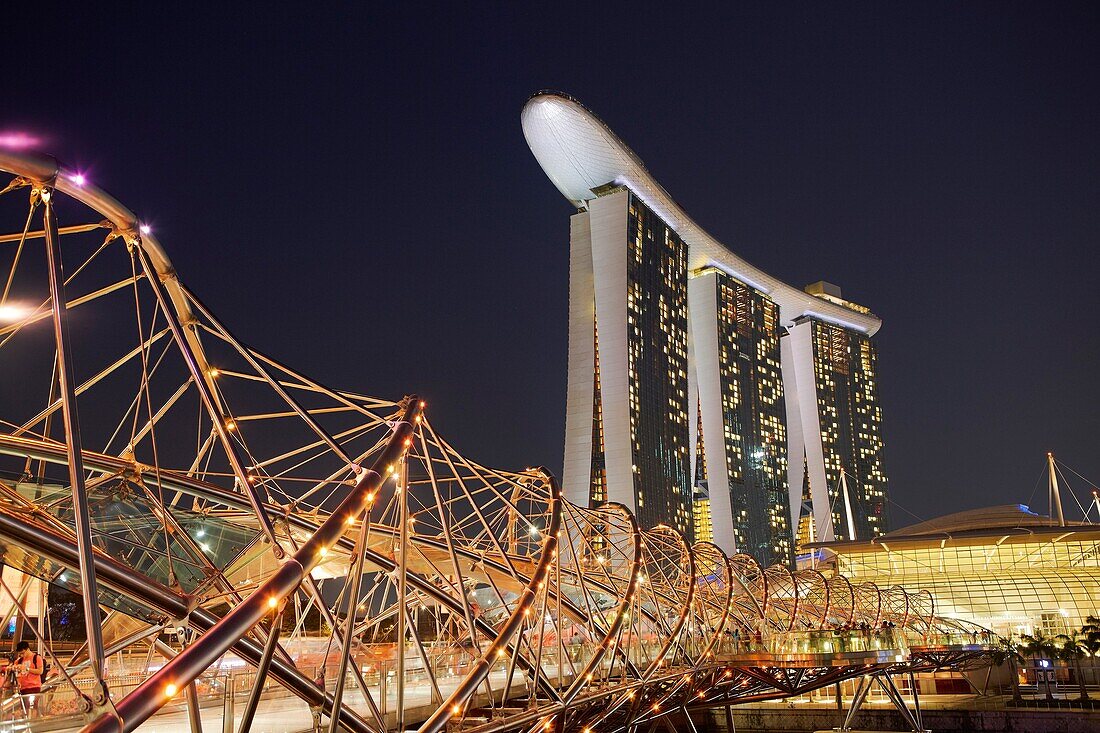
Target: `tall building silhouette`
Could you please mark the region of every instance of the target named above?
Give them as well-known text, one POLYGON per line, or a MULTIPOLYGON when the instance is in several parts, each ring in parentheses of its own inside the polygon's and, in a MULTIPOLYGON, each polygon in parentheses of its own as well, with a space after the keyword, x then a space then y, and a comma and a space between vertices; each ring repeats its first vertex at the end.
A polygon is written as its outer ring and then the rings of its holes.
POLYGON ((690 540, 711 540, 727 552, 745 551, 765 562, 793 562, 800 520, 819 542, 847 536, 840 478, 843 469, 856 532, 862 540, 885 531, 883 449, 872 337, 882 322, 867 309, 843 299, 836 287, 825 283, 797 289, 749 264, 698 226, 653 178, 637 156, 593 113, 569 96, 545 91, 529 99, 520 117, 529 147, 550 179, 575 208, 570 224, 568 384, 563 488, 568 498, 579 503, 619 502, 631 508, 644 526, 665 524, 680 530, 690 540))

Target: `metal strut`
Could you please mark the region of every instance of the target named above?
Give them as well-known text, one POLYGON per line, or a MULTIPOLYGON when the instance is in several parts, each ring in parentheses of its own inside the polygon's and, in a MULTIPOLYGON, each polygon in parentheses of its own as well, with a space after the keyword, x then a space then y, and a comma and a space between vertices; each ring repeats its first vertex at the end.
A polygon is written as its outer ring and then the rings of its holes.
POLYGON ((871 688, 871 675, 864 675, 859 682, 850 707, 843 722, 840 727, 839 731, 852 731, 851 725, 862 704, 871 688))
MULTIPOLYGON (((349 566, 348 582, 350 586, 346 601, 347 607, 346 629, 344 634, 339 665, 333 697, 333 713, 330 717, 328 732, 334 733, 338 731, 339 719, 338 710, 342 703, 346 682, 349 660, 356 666, 351 657, 351 650, 354 633, 355 620, 364 570, 364 563, 370 525, 369 507, 363 515, 358 541, 349 566)), ((367 698, 368 694, 364 689, 364 696, 367 698)), ((242 728, 242 732, 248 729, 242 728)))
MULTIPOLYGON (((254 684, 246 704, 239 729, 240 733, 246 733, 251 730, 252 724, 265 683, 272 658, 277 647, 280 634, 284 605, 280 603, 273 618, 270 631, 261 658, 257 667, 254 684)), ((339 705, 338 700, 334 705, 334 709, 339 705)), ((339 715, 334 715, 333 720, 338 719, 339 715)))
POLYGON ((69 341, 63 268, 56 217, 52 201, 53 188, 45 185, 39 192, 45 208, 43 214, 48 273, 57 356, 57 374, 61 393, 63 418, 74 514, 74 522, 82 587, 82 601, 88 645, 88 652, 95 681, 91 696, 94 703, 99 706, 105 705, 109 699, 104 673, 103 638, 91 534, 91 527, 76 398, 73 381, 74 369, 69 341))
MULTIPOLYGON (((909 709, 901 693, 897 688, 889 672, 888 671, 874 676, 876 680, 887 696, 909 726, 911 730, 920 733, 924 731, 921 721, 909 709)), ((914 699, 916 699, 916 694, 914 689, 914 699)))
POLYGON ((407 446, 406 441, 412 431, 413 419, 420 413, 419 401, 414 397, 407 402, 386 446, 378 456, 372 469, 363 471, 356 486, 335 511, 317 529, 310 538, 246 599, 218 621, 199 639, 117 703, 118 717, 101 716, 84 728, 85 733, 129 732, 134 730, 163 706, 181 687, 193 680, 260 622, 269 610, 271 599, 280 602, 301 585, 320 561, 321 553, 341 537, 348 517, 357 515, 366 504, 367 495, 379 487, 385 466, 401 458, 407 446))

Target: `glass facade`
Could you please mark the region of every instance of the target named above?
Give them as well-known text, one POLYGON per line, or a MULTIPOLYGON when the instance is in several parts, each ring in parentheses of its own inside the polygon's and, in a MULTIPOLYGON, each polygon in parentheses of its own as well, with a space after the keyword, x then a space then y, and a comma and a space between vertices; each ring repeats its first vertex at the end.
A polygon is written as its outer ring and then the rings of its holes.
POLYGON ((867 539, 887 532, 885 509, 886 477, 883 464, 882 414, 876 383, 877 351, 868 337, 842 327, 811 319, 814 368, 825 473, 836 539, 849 539, 843 499, 840 495, 840 478, 842 469, 846 474, 855 530, 858 538, 867 539))
POLYGON ((697 422, 696 455, 694 481, 695 489, 693 499, 693 524, 696 541, 703 541, 714 542, 714 530, 712 521, 709 488, 707 482, 707 476, 705 446, 701 406, 697 400, 696 407, 697 422))
POLYGON ((607 479, 604 435, 602 413, 602 402, 599 357, 598 325, 594 324, 594 358, 592 448, 592 457, 590 481, 590 506, 601 506, 607 499, 607 479))
POLYGON ((1100 614, 1100 540, 1096 531, 1076 533, 1059 530, 1033 532, 1030 537, 997 533, 982 538, 940 539, 912 542, 827 544, 836 554, 836 570, 854 582, 871 581, 881 586, 898 585, 906 589, 921 588, 934 594, 937 614, 962 618, 981 624, 1000 634, 1064 633, 1081 627, 1087 616, 1100 614))
POLYGON ((716 276, 717 329, 725 454, 734 532, 739 550, 750 554, 766 565, 793 562, 793 543, 787 485, 787 439, 780 358, 779 308, 767 296, 723 273, 716 276))
POLYGON ((714 536, 709 497, 705 486, 697 486, 694 494, 693 507, 693 529, 696 542, 714 542, 714 536))
MULTIPOLYGON (((627 346, 629 381, 629 421, 636 517, 643 528, 666 524, 693 538, 693 500, 689 449, 687 323, 687 244, 658 216, 630 191, 627 200, 626 264, 627 346)), ((604 490, 601 480, 603 473, 602 427, 598 369, 598 347, 597 343, 591 500, 604 490)))
POLYGON ((627 262, 628 364, 630 383, 630 423, 634 461, 634 480, 639 519, 646 528, 666 523, 692 539, 692 490, 689 469, 687 317, 687 245, 665 222, 631 193, 628 207, 627 262))

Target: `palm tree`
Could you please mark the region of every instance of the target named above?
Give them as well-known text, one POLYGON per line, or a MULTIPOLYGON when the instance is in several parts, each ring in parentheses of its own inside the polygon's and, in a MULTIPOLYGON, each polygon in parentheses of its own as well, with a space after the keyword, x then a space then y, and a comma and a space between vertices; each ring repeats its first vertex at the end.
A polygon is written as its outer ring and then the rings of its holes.
MULTIPOLYGON (((1035 659, 1044 659, 1049 660, 1056 657, 1056 646, 1054 638, 1045 636, 1041 631, 1037 631, 1035 635, 1021 635, 1022 645, 1021 650, 1029 656, 1035 659)), ((1049 683, 1044 684, 1047 702, 1053 702, 1054 698, 1049 683)))
POLYGON ((1055 652, 1059 658, 1073 664, 1079 686, 1080 694, 1079 699, 1083 701, 1089 700, 1080 664, 1080 658, 1088 653, 1087 643, 1082 634, 1076 631, 1071 634, 1060 634, 1054 637, 1056 643, 1055 652))
MULTIPOLYGON (((998 667, 1003 664, 1008 663, 1010 670, 1012 689, 1012 701, 1019 703, 1022 699, 1019 687, 1018 664, 1024 661, 1016 645, 1011 638, 1000 637, 996 646, 990 651, 991 659, 990 673, 993 667, 998 667)), ((987 674, 987 687, 989 674, 987 674)))
POLYGON ((1100 655, 1100 617, 1090 615, 1086 617, 1086 622, 1078 632, 1089 654, 1095 656, 1100 655))
MULTIPOLYGON (((1080 629, 1078 633, 1079 642, 1087 656, 1094 658, 1100 657, 1100 617, 1090 615, 1086 617, 1086 622, 1080 629)), ((1097 669, 1093 660, 1093 670, 1097 669)))

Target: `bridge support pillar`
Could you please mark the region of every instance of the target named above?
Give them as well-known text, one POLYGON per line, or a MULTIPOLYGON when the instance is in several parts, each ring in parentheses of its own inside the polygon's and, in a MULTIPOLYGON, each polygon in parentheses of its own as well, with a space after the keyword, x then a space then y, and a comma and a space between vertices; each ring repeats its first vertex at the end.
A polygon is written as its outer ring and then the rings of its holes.
POLYGON ((234 733, 235 703, 235 695, 236 681, 234 676, 231 674, 226 676, 223 692, 223 704, 222 733, 234 733))
POLYGON ((191 733, 203 733, 202 729, 201 714, 196 683, 192 682, 186 687, 186 697, 189 725, 191 733))
POLYGON ((889 672, 885 672, 880 675, 875 675, 875 679, 909 726, 910 730, 921 733, 925 731, 919 716, 919 702, 917 702, 917 694, 914 683, 913 690, 916 713, 910 710, 903 697, 894 682, 889 672))
MULTIPOLYGON (((868 674, 860 678, 857 688, 853 697, 851 705, 845 718, 838 731, 851 731, 851 725, 871 687, 871 678, 868 674)), ((840 699, 840 691, 838 682, 837 696, 838 702, 840 699)))
POLYGON ((686 727, 690 733, 699 733, 694 723, 686 706, 681 706, 680 711, 684 718, 686 727))
POLYGON ((914 673, 910 671, 909 675, 911 692, 912 691, 914 707, 914 715, 919 728, 923 730, 924 729, 922 716, 920 708, 919 697, 919 693, 914 673))
POLYGON ((860 679, 851 706, 841 726, 836 730, 844 732, 852 730, 851 726, 860 708, 865 700, 873 685, 877 683, 900 714, 910 730, 920 733, 927 733, 923 725, 920 713, 918 694, 915 683, 915 678, 910 672, 910 683, 913 691, 914 701, 914 710, 910 710, 904 698, 894 682, 889 672, 882 672, 864 676, 860 679))

